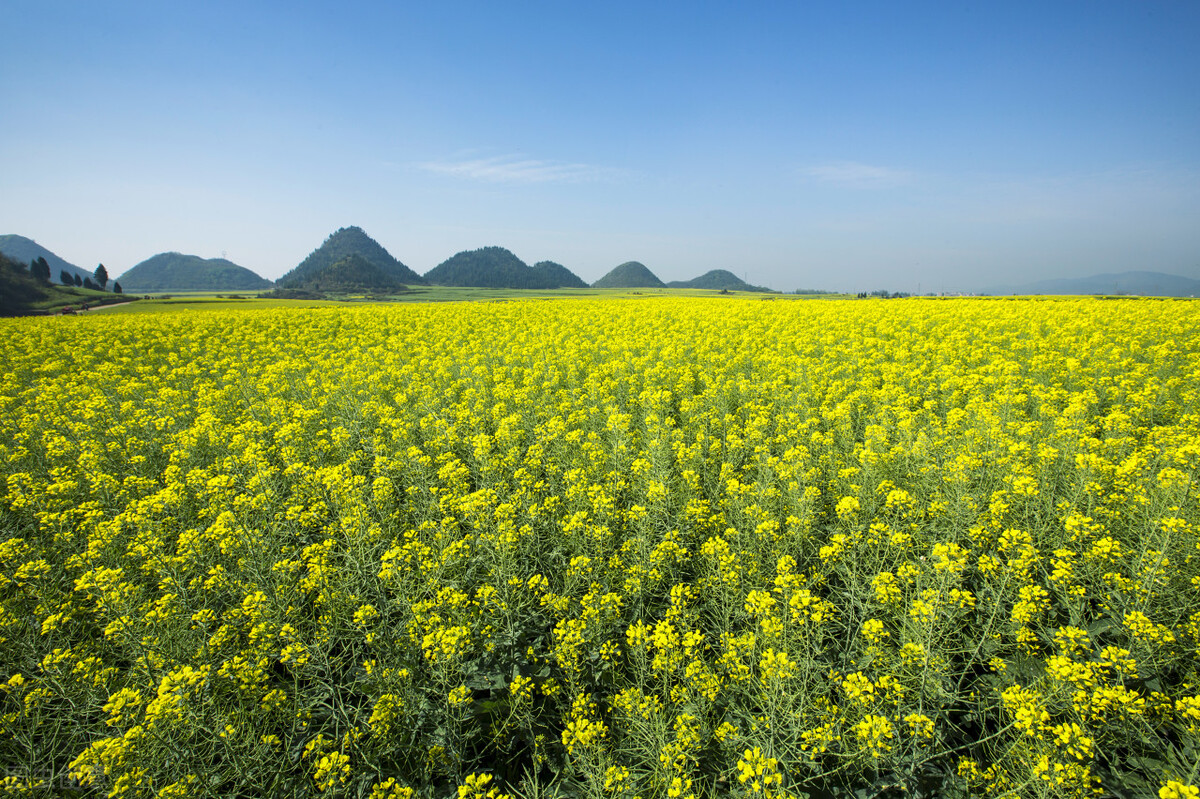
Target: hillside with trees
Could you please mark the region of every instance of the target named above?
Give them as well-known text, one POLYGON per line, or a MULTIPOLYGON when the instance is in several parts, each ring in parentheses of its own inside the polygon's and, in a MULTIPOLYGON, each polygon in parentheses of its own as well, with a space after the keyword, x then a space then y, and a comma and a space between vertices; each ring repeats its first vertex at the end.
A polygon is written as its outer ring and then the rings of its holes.
POLYGON ((78 274, 63 274, 61 280, 50 275, 48 259, 39 256, 29 267, 0 252, 0 316, 10 316, 55 313, 63 309, 115 303, 124 301, 119 286, 113 286, 113 291, 102 291, 92 278, 79 278, 78 274))
POLYGON ((490 246, 474 250, 459 252, 425 274, 425 278, 430 284, 445 286, 520 289, 554 289, 568 287, 585 287, 584 282, 564 267, 552 262, 540 262, 536 267, 530 267, 510 251, 500 246, 490 246))
POLYGON ((122 274, 118 280, 126 291, 144 293, 150 292, 250 290, 269 289, 273 284, 251 270, 222 258, 208 259, 176 252, 159 253, 141 262, 122 274))
POLYGON ((408 287, 395 279, 386 269, 358 254, 351 254, 315 272, 309 273, 302 282, 291 284, 285 291, 298 290, 323 293, 357 293, 362 292, 395 294, 409 292, 408 287))
POLYGON ((284 288, 298 288, 310 284, 325 270, 352 255, 356 255, 375 265, 395 283, 405 285, 411 284, 426 285, 426 280, 395 258, 360 228, 352 226, 338 229, 296 267, 279 279, 276 284, 284 288))
POLYGON ((592 284, 592 288, 663 288, 667 286, 643 264, 636 261, 630 261, 619 265, 604 276, 592 284))
POLYGON ((532 269, 541 275, 543 280, 555 288, 587 288, 588 284, 581 278, 562 265, 551 261, 542 261, 533 265, 532 269))
POLYGON ((69 262, 31 239, 15 234, 0 235, 0 252, 25 267, 41 258, 45 260, 50 268, 52 276, 57 278, 64 270, 73 277, 78 276, 81 284, 83 279, 91 277, 93 273, 69 262))
POLYGON ((689 281, 672 281, 666 284, 671 288, 684 288, 714 290, 773 293, 772 289, 752 285, 747 283, 728 270, 715 269, 689 281))
POLYGON ((10 316, 25 312, 37 303, 46 299, 49 293, 49 282, 41 279, 28 268, 6 254, 0 252, 0 316, 10 316))

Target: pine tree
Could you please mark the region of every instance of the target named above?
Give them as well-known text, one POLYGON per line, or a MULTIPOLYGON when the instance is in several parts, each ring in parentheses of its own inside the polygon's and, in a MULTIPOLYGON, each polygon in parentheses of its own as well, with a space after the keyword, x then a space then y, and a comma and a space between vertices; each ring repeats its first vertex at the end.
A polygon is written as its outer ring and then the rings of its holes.
POLYGON ((71 273, 64 269, 60 271, 60 281, 63 285, 72 286, 75 284, 75 280, 71 273))
POLYGON ((94 280, 101 290, 106 287, 108 280, 108 274, 106 269, 102 263, 98 265, 93 274, 94 280))
POLYGON ((122 289, 119 282, 114 282, 113 289, 114 294, 122 294, 122 289))
POLYGON ((39 257, 30 263, 30 273, 36 278, 45 282, 49 283, 51 279, 51 271, 48 263, 44 257, 39 257))

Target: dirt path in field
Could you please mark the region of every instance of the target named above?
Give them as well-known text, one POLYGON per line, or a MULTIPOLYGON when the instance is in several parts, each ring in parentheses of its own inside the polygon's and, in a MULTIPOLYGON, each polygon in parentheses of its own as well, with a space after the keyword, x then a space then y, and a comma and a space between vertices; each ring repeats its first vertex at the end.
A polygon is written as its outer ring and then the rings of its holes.
POLYGON ((118 307, 124 305, 131 304, 135 300, 128 300, 120 302, 107 304, 88 308, 86 310, 77 308, 76 313, 101 311, 102 310, 118 307))

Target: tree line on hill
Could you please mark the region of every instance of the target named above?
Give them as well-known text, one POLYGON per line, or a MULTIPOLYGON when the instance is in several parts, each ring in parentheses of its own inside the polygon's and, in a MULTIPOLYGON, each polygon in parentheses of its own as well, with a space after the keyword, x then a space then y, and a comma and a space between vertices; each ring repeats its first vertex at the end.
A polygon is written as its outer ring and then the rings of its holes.
MULTIPOLYGON (((81 278, 77 272, 73 274, 64 269, 60 270, 59 281, 64 286, 76 286, 99 291, 107 290, 109 278, 106 268, 101 262, 90 277, 81 278)), ((51 275, 51 268, 45 257, 41 256, 30 262, 29 271, 34 278, 48 284, 52 282, 51 275)), ((120 282, 114 281, 112 291, 118 294, 123 292, 120 282)))
POLYGON ((861 299, 872 297, 887 299, 894 298, 907 298, 913 296, 908 292, 890 292, 885 289, 879 289, 869 292, 860 292, 856 294, 856 298, 861 299))
POLYGON ((83 278, 63 271, 57 282, 51 279, 51 269, 46 258, 36 258, 26 264, 0 252, 0 316, 23 315, 33 313, 51 313, 72 308, 77 305, 85 307, 92 303, 105 304, 116 300, 114 295, 123 292, 119 284, 114 284, 112 292, 105 294, 108 276, 102 264, 91 277, 83 278))

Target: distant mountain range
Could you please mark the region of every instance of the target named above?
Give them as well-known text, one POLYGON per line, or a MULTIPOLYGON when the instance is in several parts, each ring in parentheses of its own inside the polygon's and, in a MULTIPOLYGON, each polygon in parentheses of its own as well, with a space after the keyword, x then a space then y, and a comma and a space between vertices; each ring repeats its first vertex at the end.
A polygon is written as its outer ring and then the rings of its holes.
POLYGON ((537 289, 578 288, 587 287, 583 280, 561 265, 553 262, 543 261, 531 267, 505 248, 496 245, 456 254, 425 274, 424 278, 430 284, 448 286, 523 289, 537 289))
POLYGON ((688 281, 672 281, 665 284, 670 288, 684 288, 733 291, 773 293, 773 289, 748 284, 731 272, 721 269, 717 269, 708 272, 698 277, 688 281))
MULTIPOLYGON (((432 285, 513 289, 587 288, 587 283, 562 264, 544 260, 530 266, 504 247, 492 246, 457 253, 422 276, 401 262, 357 226, 339 228, 301 262, 274 284, 249 269, 222 258, 210 259, 174 252, 160 253, 139 263, 109 283, 119 282, 126 293, 201 291, 257 291, 277 287, 306 292, 404 292, 411 286, 432 285)), ((1110 295, 1200 297, 1200 279, 1152 271, 1130 271, 1077 278, 1049 279, 1019 284, 990 286, 977 293, 995 295, 1110 295)), ((590 286, 598 289, 674 288, 772 293, 772 289, 747 283, 730 270, 714 269, 690 280, 665 283, 640 261, 629 261, 618 265, 590 286)), ((91 277, 94 271, 74 265, 33 240, 18 234, 0 235, 0 252, 28 269, 30 262, 44 257, 54 283, 63 271, 82 280, 91 277)))
POLYGON ((27 268, 31 262, 40 257, 45 258, 50 267, 52 281, 58 282, 61 271, 65 270, 73 276, 78 275, 82 279, 92 277, 94 270, 88 270, 77 266, 66 261, 54 253, 30 239, 19 235, 8 234, 0 236, 0 252, 21 263, 27 268))
POLYGON ((174 252, 168 252, 155 255, 139 263, 121 275, 118 280, 126 292, 138 293, 184 291, 254 291, 271 288, 273 284, 249 269, 222 258, 210 259, 174 252))
MULTIPOLYGON (((357 226, 339 228, 298 265, 273 284, 252 271, 225 259, 208 259, 176 252, 160 253, 137 264, 116 278, 127 293, 202 291, 256 291, 274 288, 309 294, 323 292, 405 292, 408 286, 432 285, 514 289, 588 288, 588 284, 564 265, 551 261, 541 261, 530 266, 504 247, 492 246, 457 253, 422 276, 403 264, 357 226)), ((728 270, 713 270, 692 280, 664 283, 642 263, 633 260, 617 266, 591 286, 598 288, 691 288, 765 293, 771 289, 749 285, 728 270)), ((0 236, 0 251, 28 267, 29 261, 45 257, 55 281, 62 269, 86 279, 92 272, 75 266, 30 239, 17 235, 0 236)))
MULTIPOLYGON (((360 228, 353 226, 339 229, 332 234, 301 263, 278 280, 278 285, 283 288, 310 288, 323 282, 331 285, 329 268, 346 258, 355 255, 374 265, 379 270, 379 274, 362 271, 361 263, 350 265, 349 270, 342 268, 339 279, 347 278, 353 272, 366 279, 372 281, 381 276, 392 283, 404 285, 425 285, 427 281, 393 256, 360 228)), ((373 284, 358 286, 364 289, 380 288, 384 286, 373 284)))
POLYGON ((1119 273, 1109 273, 1080 278, 1050 279, 1017 285, 989 287, 979 293, 995 295, 1113 295, 1188 297, 1200 296, 1200 280, 1164 273, 1145 271, 1131 271, 1119 273))

